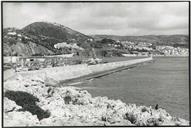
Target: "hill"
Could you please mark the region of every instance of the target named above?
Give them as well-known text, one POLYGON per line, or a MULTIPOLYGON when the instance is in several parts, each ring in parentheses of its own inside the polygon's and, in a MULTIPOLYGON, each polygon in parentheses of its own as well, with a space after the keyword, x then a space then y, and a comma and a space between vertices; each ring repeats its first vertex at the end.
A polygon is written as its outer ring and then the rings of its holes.
MULTIPOLYGON (((62 53, 63 51, 54 48, 54 45, 58 43, 64 42, 71 43, 75 43, 80 46, 84 48, 88 48, 89 46, 83 44, 86 44, 86 42, 90 37, 81 33, 64 26, 59 24, 54 23, 42 22, 35 22, 19 30, 20 29, 12 28, 4 28, 3 31, 3 48, 4 46, 3 52, 5 56, 10 54, 17 55, 27 56, 34 55, 41 55, 58 54, 62 53)), ((67 50, 63 52, 70 52, 67 50)))
POLYGON ((74 44, 85 49, 84 55, 88 57, 91 47, 95 48, 96 54, 114 56, 120 56, 127 53, 132 53, 133 50, 137 52, 137 48, 143 52, 142 47, 137 46, 133 49, 129 46, 125 46, 122 41, 132 42, 136 45, 141 42, 151 43, 155 51, 155 47, 161 45, 169 45, 175 47, 179 47, 188 48, 189 37, 186 35, 157 35, 135 36, 127 36, 105 35, 95 35, 91 36, 85 35, 72 29, 60 24, 55 23, 43 22, 35 22, 28 25, 21 29, 11 28, 3 28, 3 56, 17 55, 21 56, 44 55, 48 55, 68 53, 72 52, 71 48, 57 49, 54 46, 55 44, 65 42, 69 44, 74 44), (92 41, 89 40, 92 39, 92 41))
POLYGON ((95 38, 95 40, 100 40, 106 38, 115 40, 126 41, 140 42, 144 42, 151 43, 157 45, 176 45, 181 46, 188 47, 189 39, 188 35, 153 35, 137 36, 125 36, 109 35, 92 35, 93 38, 95 38))

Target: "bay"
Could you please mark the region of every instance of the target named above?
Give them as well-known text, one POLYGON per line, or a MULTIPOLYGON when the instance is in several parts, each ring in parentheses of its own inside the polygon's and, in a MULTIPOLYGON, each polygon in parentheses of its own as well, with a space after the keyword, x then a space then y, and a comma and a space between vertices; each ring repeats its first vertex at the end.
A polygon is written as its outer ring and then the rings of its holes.
MULTIPOLYGON (((154 63, 149 63, 143 64, 129 70, 125 70, 99 78, 87 81, 80 85, 79 86, 87 90, 94 96, 106 96, 112 99, 119 99, 126 103, 134 103, 138 105, 145 105, 154 107, 157 103, 161 108, 165 108, 171 115, 183 118, 189 120, 189 74, 188 61, 188 57, 154 57, 154 63)), ((136 57, 120 57, 118 58, 106 58, 107 61, 120 61, 132 59, 136 59, 136 57)))

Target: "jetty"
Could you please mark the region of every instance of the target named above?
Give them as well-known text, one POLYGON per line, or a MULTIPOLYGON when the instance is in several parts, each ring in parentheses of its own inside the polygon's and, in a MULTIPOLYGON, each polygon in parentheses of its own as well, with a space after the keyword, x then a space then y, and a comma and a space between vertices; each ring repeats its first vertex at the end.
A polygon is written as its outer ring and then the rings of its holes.
POLYGON ((27 77, 37 76, 41 77, 43 76, 51 80, 54 80, 61 83, 74 81, 80 79, 89 79, 97 77, 99 77, 115 72, 129 68, 133 67, 138 64, 142 64, 143 63, 152 61, 153 59, 152 57, 148 57, 146 58, 136 59, 132 60, 124 61, 113 62, 101 64, 92 65, 82 64, 59 67, 57 67, 45 68, 40 70, 28 71, 18 72, 15 74, 27 77))

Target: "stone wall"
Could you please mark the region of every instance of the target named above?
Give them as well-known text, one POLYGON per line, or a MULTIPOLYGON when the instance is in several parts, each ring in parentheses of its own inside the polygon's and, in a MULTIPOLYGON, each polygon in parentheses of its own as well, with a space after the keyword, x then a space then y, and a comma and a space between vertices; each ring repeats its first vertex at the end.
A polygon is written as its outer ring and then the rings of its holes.
POLYGON ((32 77, 30 76, 36 75, 40 77, 44 77, 53 79, 57 81, 62 81, 76 78, 92 74, 98 74, 103 72, 107 72, 111 70, 117 69, 122 67, 126 67, 137 64, 146 62, 151 61, 153 60, 151 56, 150 58, 145 58, 132 60, 124 61, 114 62, 102 64, 92 65, 82 64, 69 66, 59 67, 49 68, 45 68, 41 70, 30 71, 24 72, 18 72, 17 74, 21 75, 22 76, 27 76, 32 77))

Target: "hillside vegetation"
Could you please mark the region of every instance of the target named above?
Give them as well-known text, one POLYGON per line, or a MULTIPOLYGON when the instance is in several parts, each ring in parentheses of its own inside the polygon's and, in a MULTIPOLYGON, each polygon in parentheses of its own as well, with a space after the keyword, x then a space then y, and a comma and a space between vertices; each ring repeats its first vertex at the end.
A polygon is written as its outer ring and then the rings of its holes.
POLYGON ((157 45, 174 45, 188 47, 189 39, 188 35, 153 35, 137 36, 124 36, 108 35, 92 35, 93 38, 97 40, 101 40, 102 39, 107 38, 115 40, 126 41, 126 40, 136 42, 144 42, 151 43, 157 45))
POLYGON ((179 47, 184 48, 188 48, 188 35, 158 35, 136 36, 126 36, 104 35, 95 35, 89 36, 76 31, 72 29, 57 23, 41 22, 35 22, 28 25, 21 29, 11 28, 3 28, 3 55, 8 56, 12 55, 17 56, 49 55, 60 54, 66 54, 75 52, 70 48, 65 48, 59 49, 54 47, 55 44, 62 43, 73 44, 82 48, 86 51, 80 55, 90 56, 92 47, 94 48, 97 55, 104 56, 122 56, 122 54, 136 54, 144 52, 143 54, 148 54, 152 53, 159 54, 164 54, 164 48, 168 50, 165 51, 171 51, 167 54, 172 55, 176 52, 179 56, 179 51, 184 51, 180 54, 187 54, 188 50, 178 48, 179 47), (165 48, 161 47, 156 50, 156 46, 163 46, 164 44, 165 48), (165 46, 173 46, 170 49, 165 46), (144 46, 151 44, 153 46, 144 46), (173 49, 177 48, 179 49, 173 49))
POLYGON ((74 43, 87 49, 88 45, 84 45, 86 40, 90 38, 92 38, 79 32, 73 30, 69 28, 62 25, 44 22, 35 22, 25 27, 20 30, 15 28, 7 28, 3 29, 3 48, 4 46, 3 52, 5 56, 12 54, 13 55, 20 55, 24 56, 37 55, 47 55, 54 54, 69 53, 69 50, 67 49, 64 51, 54 48, 54 45, 58 43, 65 42, 70 43, 74 43))

